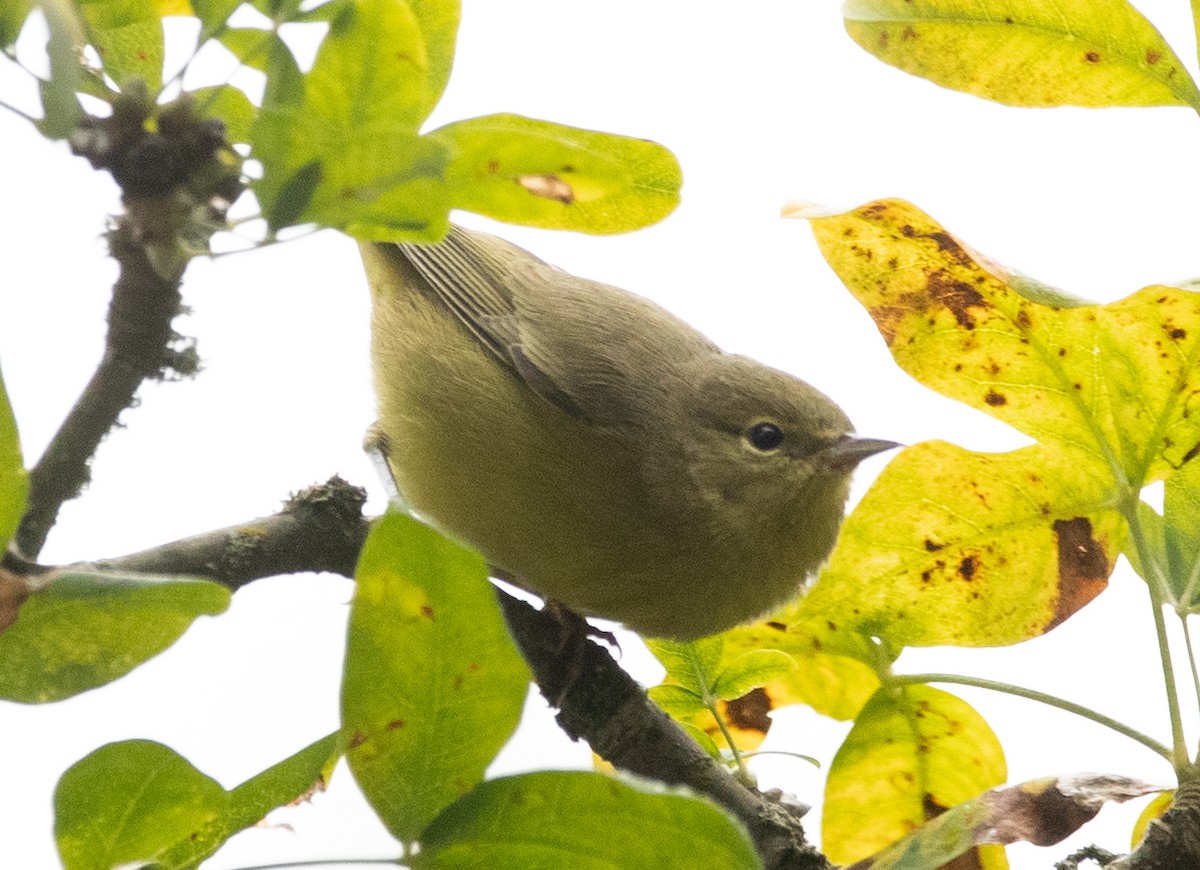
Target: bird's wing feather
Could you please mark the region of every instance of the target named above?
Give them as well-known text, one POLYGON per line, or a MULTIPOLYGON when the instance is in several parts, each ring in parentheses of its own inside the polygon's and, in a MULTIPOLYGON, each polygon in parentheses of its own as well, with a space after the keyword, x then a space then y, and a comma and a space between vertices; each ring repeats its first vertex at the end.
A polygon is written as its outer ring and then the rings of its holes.
POLYGON ((514 372, 536 393, 573 416, 579 416, 581 411, 571 397, 523 351, 521 321, 514 303, 514 283, 536 277, 522 274, 534 263, 549 271, 553 268, 528 254, 529 263, 519 262, 510 252, 496 246, 483 244, 479 237, 453 225, 445 240, 434 246, 403 244, 397 246, 424 280, 428 291, 454 316, 497 361, 514 372))
POLYGON ((520 248, 495 237, 454 227, 443 241, 434 246, 400 245, 399 249, 423 278, 426 291, 444 305, 494 358, 524 381, 531 390, 567 413, 602 426, 620 426, 647 418, 645 406, 660 404, 673 386, 670 366, 700 354, 720 352, 705 337, 649 301, 604 284, 573 276, 548 264, 520 248), (674 322, 671 329, 659 328, 665 318, 674 322))

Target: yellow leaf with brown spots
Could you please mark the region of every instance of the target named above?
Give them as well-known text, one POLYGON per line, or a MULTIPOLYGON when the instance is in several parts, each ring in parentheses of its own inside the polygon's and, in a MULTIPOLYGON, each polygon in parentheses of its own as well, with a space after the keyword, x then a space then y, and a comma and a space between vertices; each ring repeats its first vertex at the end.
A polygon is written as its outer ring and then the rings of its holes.
POLYGON ((975 453, 945 442, 924 442, 904 450, 887 467, 846 522, 831 560, 801 606, 808 619, 822 619, 844 631, 884 637, 890 647, 935 645, 986 646, 1011 644, 1042 634, 1056 626, 1103 591, 1125 536, 1125 524, 1111 506, 1111 483, 1101 467, 1036 444, 1004 455, 975 453))
POLYGON ((1117 106, 1200 105, 1200 93, 1186 69, 1155 27, 1125 0, 1004 0, 983 5, 975 0, 848 0, 843 9, 847 32, 862 48, 886 63, 945 87, 1013 106, 1117 106))
MULTIPOLYGON (((974 709, 954 695, 926 686, 906 686, 899 690, 880 690, 865 706, 829 768, 822 822, 822 847, 829 859, 840 864, 861 860, 905 836, 938 815, 1004 781, 1007 775, 1003 752, 995 734, 974 709)), ((935 867, 942 862, 921 865, 935 867)))
POLYGON ((1029 298, 1028 283, 971 251, 915 206, 900 200, 883 200, 837 215, 810 221, 825 259, 872 316, 898 364, 927 386, 982 410, 1037 439, 1109 468, 1110 475, 1137 485, 1167 476, 1200 444, 1200 292, 1154 285, 1109 305, 1049 305, 1029 298))
POLYGON ((916 207, 897 199, 810 220, 825 258, 872 316, 898 364, 923 384, 984 411, 1035 438, 1039 444, 1006 454, 978 454, 938 442, 916 445, 897 456, 849 520, 831 560, 801 612, 899 644, 993 645, 1016 642, 1050 630, 1101 592, 1127 534, 1125 523, 1144 484, 1169 476, 1200 452, 1200 292, 1154 285, 1108 305, 1085 304, 1015 274, 976 254, 916 207))

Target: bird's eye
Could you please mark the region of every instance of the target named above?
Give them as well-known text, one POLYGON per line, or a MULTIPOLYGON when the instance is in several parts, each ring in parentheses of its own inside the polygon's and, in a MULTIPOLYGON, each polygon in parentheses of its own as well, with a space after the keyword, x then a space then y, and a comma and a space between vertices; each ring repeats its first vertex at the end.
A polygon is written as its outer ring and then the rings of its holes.
POLYGON ((768 452, 778 447, 784 438, 784 432, 777 426, 768 422, 762 422, 754 425, 749 429, 746 436, 750 444, 759 451, 768 452))

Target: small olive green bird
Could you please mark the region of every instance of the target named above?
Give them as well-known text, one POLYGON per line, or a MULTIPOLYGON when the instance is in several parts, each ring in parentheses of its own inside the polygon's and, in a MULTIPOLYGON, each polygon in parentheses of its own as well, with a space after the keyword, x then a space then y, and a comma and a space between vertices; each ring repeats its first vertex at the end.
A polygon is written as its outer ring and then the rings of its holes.
POLYGON ((372 352, 382 438, 397 489, 409 508, 448 535, 478 550, 500 574, 531 591, 587 615, 617 620, 644 635, 685 640, 711 634, 763 615, 792 597, 832 550, 844 512, 851 472, 863 458, 895 446, 894 442, 854 438, 848 417, 832 400, 803 381, 741 356, 724 353, 707 338, 660 307, 627 291, 567 274, 500 238, 456 227, 437 245, 363 243, 361 250, 373 295, 372 352))

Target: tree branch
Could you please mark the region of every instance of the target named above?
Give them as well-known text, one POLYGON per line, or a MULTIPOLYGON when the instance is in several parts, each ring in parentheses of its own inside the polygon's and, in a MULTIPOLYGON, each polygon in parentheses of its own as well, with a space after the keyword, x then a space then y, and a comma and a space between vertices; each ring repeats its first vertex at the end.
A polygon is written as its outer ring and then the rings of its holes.
POLYGON ((587 639, 572 647, 569 624, 497 589, 508 624, 544 695, 561 709, 556 719, 571 739, 585 739, 598 755, 623 770, 672 785, 683 785, 714 800, 741 821, 751 835, 767 870, 827 870, 832 867, 825 857, 807 844, 798 812, 743 785, 713 759, 679 725, 648 699, 645 691, 600 647, 587 639))
MULTIPOLYGON (((683 785, 714 800, 740 820, 752 836, 768 870, 828 870, 832 865, 806 842, 798 811, 741 784, 645 695, 645 691, 601 647, 584 639, 566 656, 567 632, 563 620, 496 590, 511 631, 544 694, 560 707, 558 722, 572 739, 585 739, 597 753, 622 770, 673 785, 683 785)), ((328 571, 351 577, 370 524, 361 514, 365 492, 336 477, 324 484, 308 488, 294 496, 279 513, 140 552, 91 563, 96 569, 203 576, 236 590, 256 579, 285 573, 328 571)))
POLYGON ((371 523, 361 514, 367 493, 336 476, 325 483, 311 486, 291 497, 279 513, 177 541, 145 551, 91 563, 96 569, 161 574, 182 574, 205 577, 235 590, 257 579, 284 574, 306 572, 332 572, 351 578, 371 523))
POLYGON ((108 313, 109 328, 103 357, 84 391, 31 472, 27 508, 14 538, 21 557, 35 560, 55 522, 62 503, 79 495, 90 478, 88 465, 102 439, 115 426, 121 412, 133 405, 136 391, 145 379, 165 377, 170 369, 186 374, 195 370, 194 357, 187 351, 176 351, 172 346, 179 338, 170 325, 180 308, 179 281, 161 278, 155 271, 129 224, 121 222, 108 235, 110 252, 121 268, 108 313))

